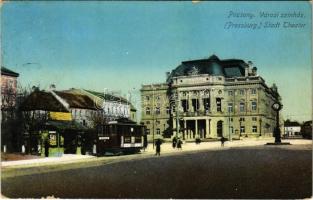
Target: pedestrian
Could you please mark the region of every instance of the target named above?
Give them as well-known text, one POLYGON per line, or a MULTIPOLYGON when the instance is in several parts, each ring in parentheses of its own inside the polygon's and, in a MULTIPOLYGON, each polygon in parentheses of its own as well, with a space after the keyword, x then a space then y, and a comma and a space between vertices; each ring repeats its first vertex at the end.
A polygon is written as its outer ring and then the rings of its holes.
POLYGON ((44 143, 45 153, 45 157, 49 157, 49 146, 50 146, 48 138, 47 140, 46 138, 44 143))
POLYGON ((201 143, 201 139, 200 138, 196 138, 195 142, 197 145, 201 143))
POLYGON ((81 147, 81 155, 86 155, 86 144, 85 137, 82 138, 81 147))
POLYGON ((224 147, 224 143, 226 140, 227 139, 222 136, 221 139, 221 146, 224 147))
POLYGON ((162 142, 161 139, 157 139, 155 143, 156 147, 156 155, 160 156, 161 146, 162 142))
POLYGON ((180 138, 179 138, 177 142, 177 148, 180 150, 182 150, 182 142, 180 138))
POLYGON ((173 137, 172 143, 172 147, 175 148, 177 143, 177 138, 175 137, 177 136, 173 137))
POLYGON ((145 150, 146 149, 148 145, 147 136, 145 134, 144 138, 143 145, 144 152, 145 150))

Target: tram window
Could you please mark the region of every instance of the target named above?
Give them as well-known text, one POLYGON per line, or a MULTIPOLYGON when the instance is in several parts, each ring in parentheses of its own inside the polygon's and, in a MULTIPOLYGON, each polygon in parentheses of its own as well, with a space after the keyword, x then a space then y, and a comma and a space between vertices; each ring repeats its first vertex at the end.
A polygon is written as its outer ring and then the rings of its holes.
POLYGON ((109 135, 110 134, 109 127, 108 126, 104 126, 104 135, 109 135))
POLYGON ((129 136, 124 136, 124 143, 131 143, 131 137, 129 136))
POLYGON ((134 127, 134 129, 133 133, 136 135, 140 134, 139 133, 139 131, 138 127, 134 127))
POLYGON ((136 136, 135 139, 135 143, 141 143, 141 136, 136 136))

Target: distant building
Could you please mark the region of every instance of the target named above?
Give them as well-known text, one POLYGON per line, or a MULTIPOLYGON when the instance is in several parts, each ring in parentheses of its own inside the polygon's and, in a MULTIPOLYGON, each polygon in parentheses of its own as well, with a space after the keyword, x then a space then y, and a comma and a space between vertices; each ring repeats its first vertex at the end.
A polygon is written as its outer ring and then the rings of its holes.
POLYGON ((17 79, 19 76, 19 74, 5 67, 1 67, 1 149, 3 152, 12 151, 16 151, 17 145, 19 141, 19 133, 18 135, 19 130, 16 126, 18 123, 16 114, 17 100, 17 79))
POLYGON ((292 121, 286 120, 284 123, 284 133, 286 137, 290 137, 300 135, 301 130, 301 126, 298 122, 294 121, 292 121))
POLYGON ((15 107, 16 103, 17 89, 17 79, 19 75, 19 74, 7 68, 3 67, 1 67, 1 110, 4 111, 15 107))
POLYGON ((221 60, 217 56, 213 55, 207 59, 184 61, 176 68, 171 73, 167 73, 167 79, 165 83, 156 84, 142 85, 141 91, 142 111, 142 121, 147 127, 147 131, 151 139, 157 135, 165 137, 171 137, 177 135, 184 139, 205 138, 233 137, 248 136, 271 135, 275 124, 275 113, 271 107, 274 102, 281 100, 276 86, 268 87, 263 78, 257 74, 257 68, 253 66, 252 62, 247 63, 242 60, 236 59, 231 59, 221 60))

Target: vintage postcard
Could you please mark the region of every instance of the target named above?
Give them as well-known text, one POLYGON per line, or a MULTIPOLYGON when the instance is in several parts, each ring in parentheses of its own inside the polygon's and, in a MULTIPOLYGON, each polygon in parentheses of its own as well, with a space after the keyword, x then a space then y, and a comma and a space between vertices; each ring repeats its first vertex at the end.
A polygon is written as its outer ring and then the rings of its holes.
POLYGON ((312 198, 312 2, 270 1, 213 1, 128 1, 3 1, 1 5, 1 198, 128 199, 302 199, 312 198))

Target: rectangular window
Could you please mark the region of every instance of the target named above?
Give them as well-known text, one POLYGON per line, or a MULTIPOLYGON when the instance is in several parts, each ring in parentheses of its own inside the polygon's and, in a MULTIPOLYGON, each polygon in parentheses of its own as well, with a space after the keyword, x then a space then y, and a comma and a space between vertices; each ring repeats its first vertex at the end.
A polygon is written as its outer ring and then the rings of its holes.
POLYGON ((221 104, 221 99, 220 98, 216 98, 217 112, 221 112, 222 111, 221 104))
POLYGON ((146 134, 149 135, 150 133, 150 129, 146 129, 146 134))
POLYGON ((257 121, 257 117, 252 117, 252 121, 257 121))
POLYGON ((141 136, 135 136, 135 143, 141 143, 141 136))
POLYGON ((148 106, 146 109, 146 115, 150 115, 151 113, 150 108, 148 106))
POLYGON ((240 91, 239 89, 239 94, 242 95, 244 95, 244 90, 242 88, 240 91))
POLYGON ((252 126, 252 131, 253 133, 257 133, 257 126, 252 126))
POLYGON ((210 109, 210 99, 208 98, 203 98, 203 102, 204 110, 206 110, 206 111, 210 109))
POLYGON ((166 114, 170 114, 170 108, 168 107, 166 107, 166 114))
POLYGON ((131 143, 131 137, 129 136, 124 136, 124 143, 131 143))
POLYGON ((160 115, 160 107, 156 107, 155 109, 157 109, 155 111, 156 115, 160 115))
POLYGON ((257 102, 254 101, 251 103, 252 107, 251 107, 253 111, 256 111, 257 109, 257 102))
POLYGON ((245 119, 246 118, 242 117, 240 119, 241 122, 245 121, 245 119))
POLYGON ((241 126, 240 128, 240 132, 243 133, 245 133, 245 126, 241 126))
POLYGON ((234 112, 233 111, 233 103, 228 103, 228 113, 234 112))
POLYGON ((256 93, 256 89, 251 89, 251 94, 255 95, 256 93))
POLYGON ((156 134, 159 135, 160 133, 160 129, 158 129, 160 128, 156 129, 156 134))
POLYGON ((156 125, 160 125, 160 121, 157 120, 156 123, 156 125))
POLYGON ((198 111, 199 109, 199 100, 197 99, 192 99, 192 104, 194 111, 198 111))
POLYGON ((242 102, 240 104, 240 112, 244 112, 245 110, 245 104, 246 103, 242 102))
POLYGON ((146 96, 146 100, 149 101, 150 99, 150 97, 148 96, 146 96))
POLYGON ((229 91, 228 92, 228 96, 233 96, 233 91, 231 90, 229 91))
POLYGON ((187 112, 188 110, 188 100, 181 100, 181 105, 183 109, 183 112, 187 112))

